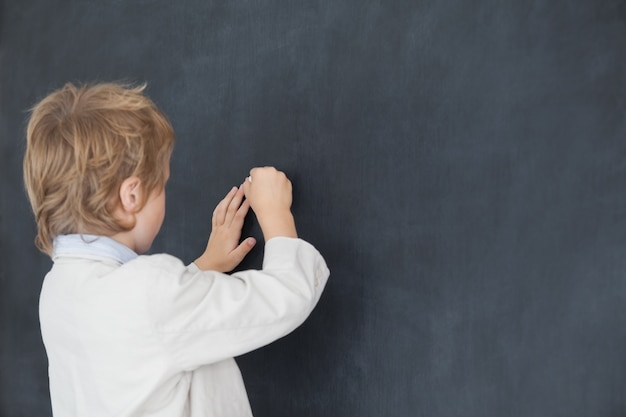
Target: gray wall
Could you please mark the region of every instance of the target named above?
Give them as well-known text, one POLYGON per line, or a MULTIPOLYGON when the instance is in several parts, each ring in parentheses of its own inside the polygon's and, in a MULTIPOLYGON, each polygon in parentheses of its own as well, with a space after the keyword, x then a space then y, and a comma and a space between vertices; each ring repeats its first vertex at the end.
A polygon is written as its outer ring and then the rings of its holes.
MULTIPOLYGON (((256 416, 626 416, 626 1, 510 1, 336 0, 330 1, 86 0, 5 0, 0 8, 0 416, 50 416, 45 352, 41 344, 37 313, 38 291, 51 262, 33 248, 34 226, 20 179, 26 109, 66 81, 126 80, 150 83, 148 93, 170 117, 178 135, 167 198, 168 210, 164 227, 153 248, 192 261, 204 248, 213 207, 232 185, 239 184, 251 166, 270 164, 285 170, 295 183, 294 208, 301 236, 315 244, 327 259, 333 275, 319 307, 304 326, 277 343, 239 358, 256 416)), ((259 267, 263 252, 260 245, 242 267, 259 267)), ((261 237, 252 216, 246 226, 246 233, 261 237)))

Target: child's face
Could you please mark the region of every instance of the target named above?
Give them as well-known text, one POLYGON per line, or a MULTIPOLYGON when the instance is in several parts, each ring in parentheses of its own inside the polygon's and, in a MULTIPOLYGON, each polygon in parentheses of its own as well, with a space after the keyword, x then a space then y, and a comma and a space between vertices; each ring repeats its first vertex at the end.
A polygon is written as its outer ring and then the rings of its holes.
MULTIPOLYGON (((135 233, 135 246, 134 250, 139 254, 147 252, 151 246, 163 223, 165 212, 165 202, 166 200, 165 187, 155 190, 151 193, 141 211, 136 214, 136 224, 134 229, 135 233)), ((167 178, 169 178, 169 166, 167 172, 167 178)))
POLYGON ((156 190, 151 194, 143 208, 136 216, 137 223, 135 228, 136 232, 135 245, 135 251, 140 254, 148 251, 160 229, 164 220, 165 210, 165 191, 164 188, 160 190, 156 190))

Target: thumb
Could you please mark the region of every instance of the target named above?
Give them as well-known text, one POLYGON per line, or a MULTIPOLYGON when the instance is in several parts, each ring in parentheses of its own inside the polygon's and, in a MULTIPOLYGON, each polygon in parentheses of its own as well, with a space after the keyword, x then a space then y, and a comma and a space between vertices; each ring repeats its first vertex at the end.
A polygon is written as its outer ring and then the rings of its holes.
POLYGON ((249 238, 245 239, 242 243, 231 252, 230 255, 232 259, 236 261, 238 265, 253 248, 256 244, 256 240, 250 236, 249 238))

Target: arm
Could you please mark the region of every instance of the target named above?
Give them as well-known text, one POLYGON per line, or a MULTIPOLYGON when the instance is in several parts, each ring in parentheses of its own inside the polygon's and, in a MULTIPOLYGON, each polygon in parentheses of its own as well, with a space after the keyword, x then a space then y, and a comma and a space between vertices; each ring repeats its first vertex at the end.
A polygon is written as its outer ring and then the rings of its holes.
MULTIPOLYGON (((256 168, 251 171, 252 181, 246 180, 239 189, 234 188, 217 207, 213 216, 213 229, 205 253, 182 272, 179 266, 168 274, 169 278, 158 281, 162 289, 155 285, 149 298, 154 304, 153 313, 156 317, 156 329, 162 341, 184 370, 242 354, 265 345, 287 334, 296 328, 306 319, 317 303, 330 274, 324 260, 314 247, 297 237, 294 220, 290 210, 292 198, 290 182, 284 174, 272 168, 256 168), (238 244, 244 217, 250 207, 254 210, 266 240, 263 270, 242 271, 230 276, 216 272, 229 270, 235 267, 249 250, 238 244), (247 200, 242 202, 244 192, 247 200)), ((168 269, 161 266, 160 270, 163 274, 168 269)))
POLYGON ((287 334, 299 326, 309 315, 318 301, 326 283, 329 273, 324 260, 313 246, 299 239, 277 237, 266 243, 263 270, 242 271, 232 275, 227 275, 211 271, 201 271, 193 266, 186 268, 178 262, 173 264, 170 257, 165 256, 161 264, 153 265, 161 277, 153 279, 148 297, 155 325, 154 329, 159 339, 181 369, 188 370, 245 353, 265 345, 287 334))
POLYGON ((233 270, 253 248, 256 242, 254 238, 250 237, 239 243, 244 220, 251 206, 260 224, 266 242, 275 237, 288 237, 297 238, 295 223, 291 210, 292 196, 292 186, 285 174, 272 167, 252 168, 249 176, 239 188, 234 187, 218 205, 214 211, 212 219, 212 231, 205 252, 193 262, 200 270, 213 270, 221 272, 227 272, 233 270), (245 194, 246 200, 242 200, 245 194))

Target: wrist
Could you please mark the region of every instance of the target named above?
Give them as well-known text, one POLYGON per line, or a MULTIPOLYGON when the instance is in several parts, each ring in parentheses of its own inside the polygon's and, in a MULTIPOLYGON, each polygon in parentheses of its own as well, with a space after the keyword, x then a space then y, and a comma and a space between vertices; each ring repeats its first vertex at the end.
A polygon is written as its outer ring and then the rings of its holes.
POLYGON ((285 237, 296 238, 298 237, 295 225, 295 220, 291 212, 289 211, 281 214, 274 214, 270 216, 259 218, 258 219, 265 241, 267 241, 274 237, 285 237))
POLYGON ((201 256, 194 261, 193 262, 200 270, 204 271, 211 270, 215 270, 214 265, 213 265, 203 256, 201 256))

